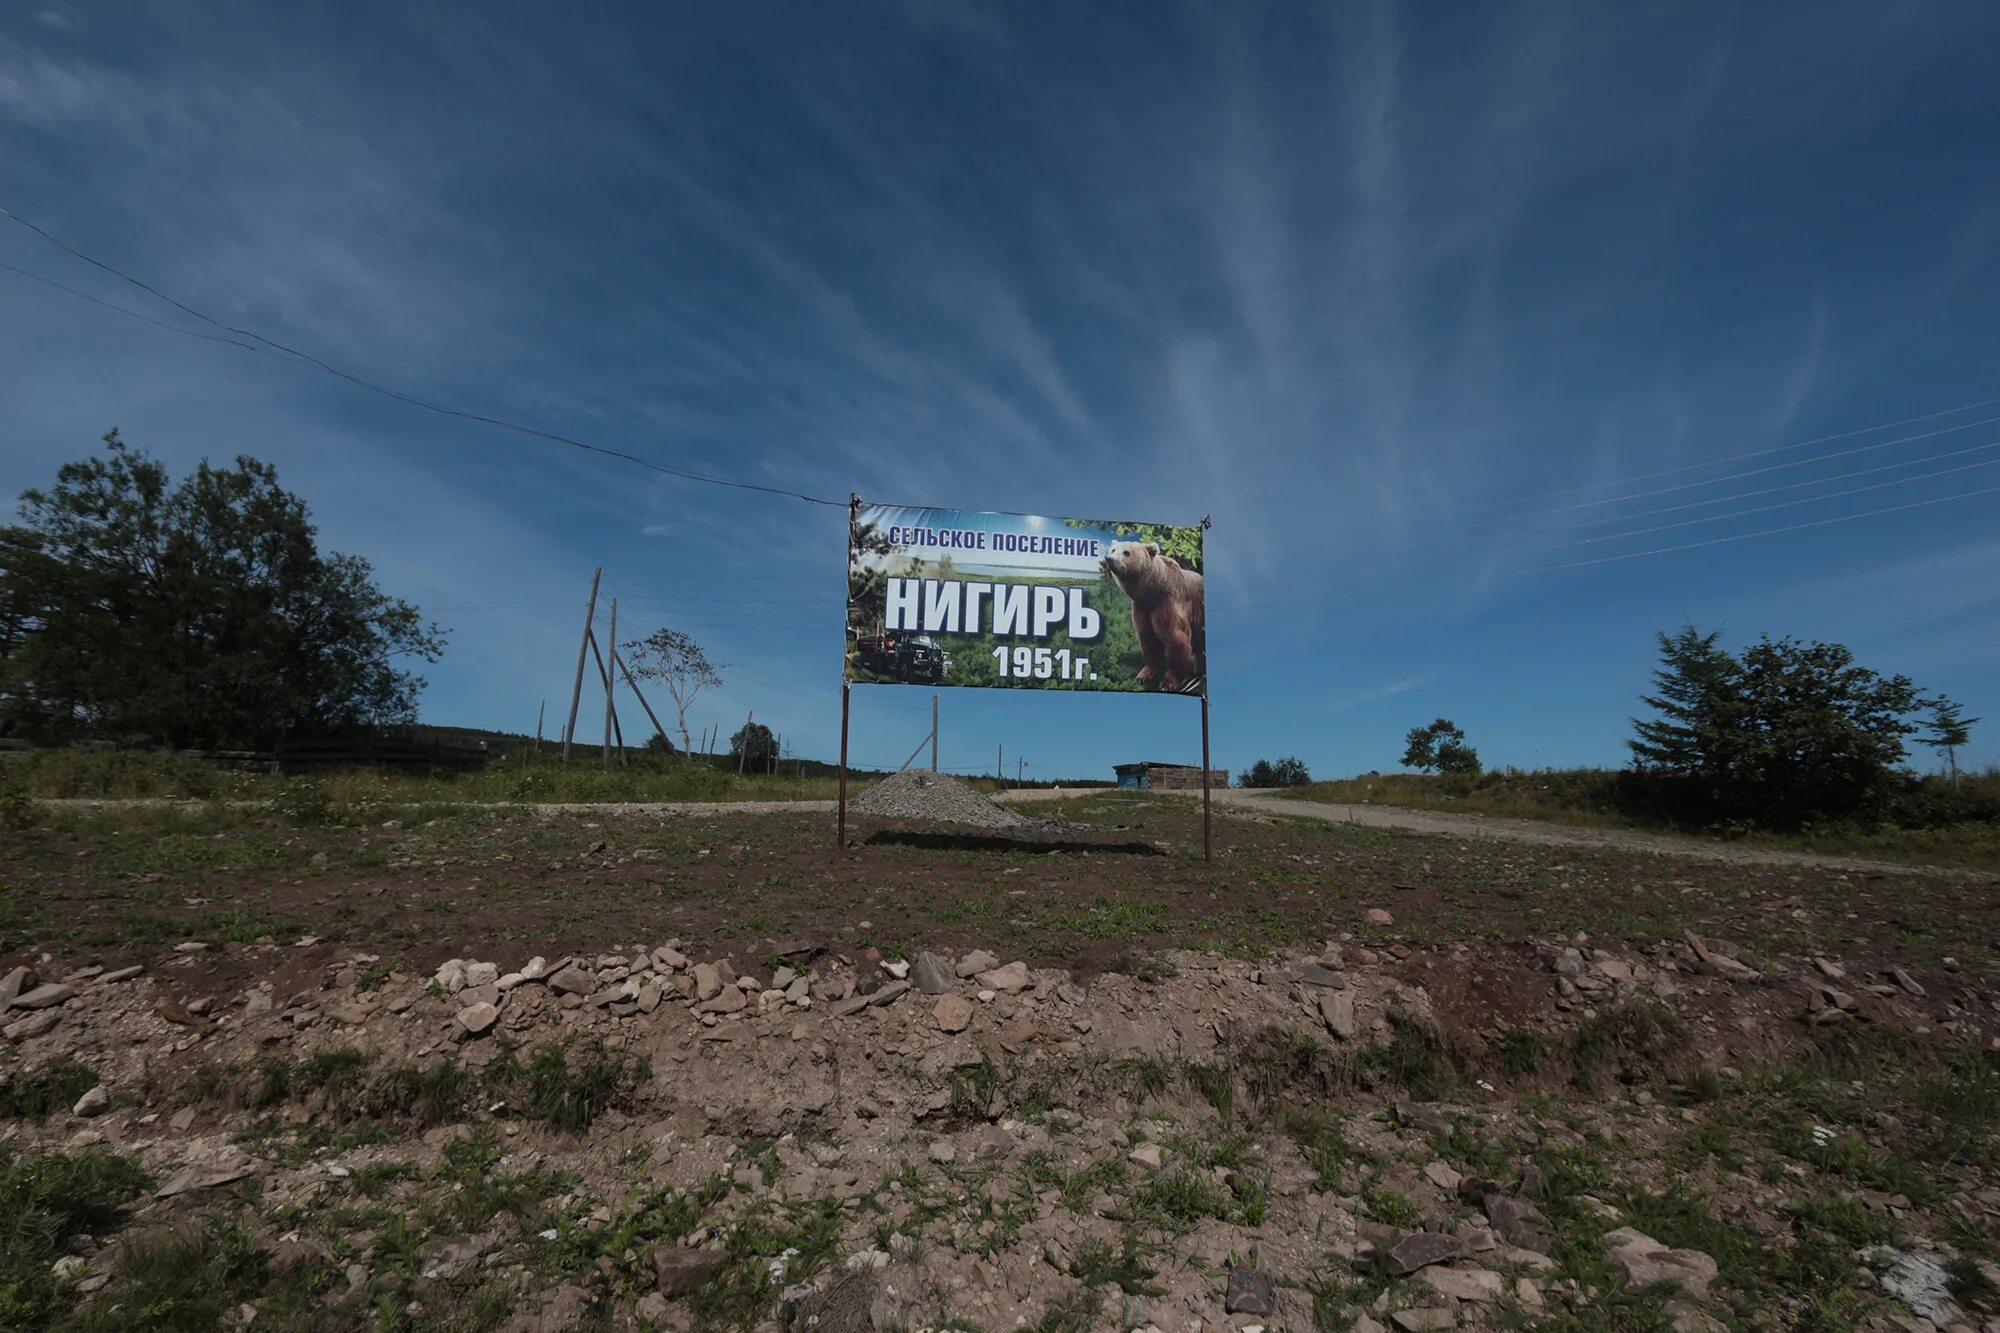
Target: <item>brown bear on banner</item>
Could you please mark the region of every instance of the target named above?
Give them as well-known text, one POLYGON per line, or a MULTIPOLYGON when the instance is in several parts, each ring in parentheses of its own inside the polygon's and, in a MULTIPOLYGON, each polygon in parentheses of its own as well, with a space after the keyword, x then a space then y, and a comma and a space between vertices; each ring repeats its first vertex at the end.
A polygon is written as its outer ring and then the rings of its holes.
POLYGON ((1201 687, 1205 673, 1205 618, 1202 574, 1187 569, 1152 542, 1121 541, 1110 544, 1104 564, 1131 602, 1134 625, 1145 663, 1137 678, 1150 688, 1176 692, 1201 687))

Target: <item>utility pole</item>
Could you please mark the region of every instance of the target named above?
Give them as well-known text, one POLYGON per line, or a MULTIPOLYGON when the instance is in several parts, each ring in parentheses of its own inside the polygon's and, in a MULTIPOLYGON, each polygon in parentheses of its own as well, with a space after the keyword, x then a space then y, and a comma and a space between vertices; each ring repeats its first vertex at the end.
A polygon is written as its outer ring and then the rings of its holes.
POLYGON ((1017 788, 1023 786, 1025 781, 1025 759, 1020 759, 1017 761, 1019 766, 1017 776, 1017 788))
POLYGON ((996 747, 996 783, 998 787, 1004 789, 1004 743, 996 747))
POLYGON ((589 650, 594 617, 594 609, 603 568, 599 567, 594 570, 576 671, 568 720, 565 728, 562 757, 565 762, 571 758, 571 748, 580 698, 584 667, 589 650))
POLYGON ((743 734, 743 742, 739 749, 739 758, 738 771, 739 776, 744 773, 748 747, 751 739, 750 727, 754 722, 754 709, 746 714, 746 722, 743 734))
POLYGON ((939 696, 934 693, 933 698, 933 725, 931 735, 931 767, 933 774, 937 774, 939 770, 938 746, 939 742, 939 696))
MULTIPOLYGON (((605 721, 602 766, 608 770, 610 761, 615 709, 614 691, 615 687, 615 670, 607 663, 605 674, 605 721)), ((615 663, 616 643, 617 598, 611 599, 610 612, 609 641, 610 652, 608 662, 615 663)), ((619 751, 623 759, 622 737, 619 751)))
POLYGON ((538 709, 538 716, 536 734, 536 753, 539 754, 542 745, 546 700, 540 702, 538 709))

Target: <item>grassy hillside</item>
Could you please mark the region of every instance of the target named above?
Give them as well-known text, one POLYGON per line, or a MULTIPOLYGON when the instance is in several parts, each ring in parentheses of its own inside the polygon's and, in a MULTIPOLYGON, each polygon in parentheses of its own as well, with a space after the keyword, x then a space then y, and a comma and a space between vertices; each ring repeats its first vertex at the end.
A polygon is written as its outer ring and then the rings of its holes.
MULTIPOLYGON (((1506 768, 1468 777, 1394 774, 1325 781, 1286 790, 1286 797, 1335 804, 1370 804, 1537 820, 1583 826, 1629 828, 1729 838, 1801 850, 2000 870, 2000 819, 1984 818, 1934 827, 1826 825, 1787 835, 1746 829, 1688 826, 1649 814, 1644 792, 1628 770, 1583 769, 1526 771, 1506 768)), ((1968 803, 2000 811, 2000 767, 1962 776, 1961 791, 1968 803)), ((1916 809, 1944 788, 1942 777, 1913 778, 1907 808, 1916 809)))

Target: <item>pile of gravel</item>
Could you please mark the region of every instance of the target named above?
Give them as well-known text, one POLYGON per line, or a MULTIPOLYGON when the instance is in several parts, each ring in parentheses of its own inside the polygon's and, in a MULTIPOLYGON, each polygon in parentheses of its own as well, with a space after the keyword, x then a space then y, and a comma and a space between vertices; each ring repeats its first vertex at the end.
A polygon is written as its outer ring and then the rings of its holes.
POLYGON ((1033 828, 1039 823, 985 797, 960 781, 926 771, 906 770, 876 784, 853 801, 849 807, 854 813, 888 819, 966 824, 989 828, 1033 828))

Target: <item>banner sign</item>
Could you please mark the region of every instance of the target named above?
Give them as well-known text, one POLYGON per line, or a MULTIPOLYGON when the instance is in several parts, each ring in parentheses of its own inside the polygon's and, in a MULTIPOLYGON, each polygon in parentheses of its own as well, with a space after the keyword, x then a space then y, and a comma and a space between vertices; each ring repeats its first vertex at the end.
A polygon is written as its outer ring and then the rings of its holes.
POLYGON ((1202 527, 1024 516, 1010 514, 857 504, 850 526, 846 677, 850 682, 1206 694, 1202 527))

